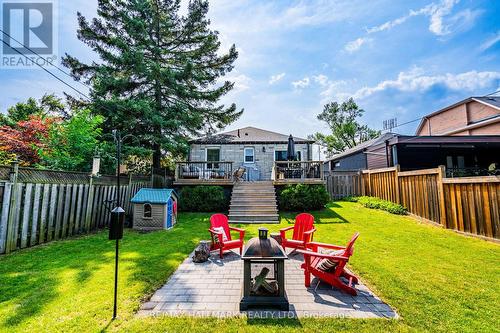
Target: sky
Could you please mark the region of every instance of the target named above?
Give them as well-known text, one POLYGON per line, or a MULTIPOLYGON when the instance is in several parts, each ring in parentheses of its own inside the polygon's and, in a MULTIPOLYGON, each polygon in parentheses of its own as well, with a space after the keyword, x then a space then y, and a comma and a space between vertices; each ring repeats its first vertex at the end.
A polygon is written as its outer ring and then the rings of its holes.
MULTIPOLYGON (((474 0, 397 1, 379 0, 292 0, 288 1, 252 0, 212 0, 209 14, 213 29, 219 31, 222 47, 225 51, 234 43, 239 53, 234 70, 225 77, 235 83, 235 89, 223 99, 223 103, 233 103, 245 110, 243 116, 226 130, 252 126, 302 137, 318 132, 328 133, 327 127, 316 118, 326 103, 352 97, 366 111, 361 121, 375 129, 383 129, 383 120, 396 118, 400 125, 471 96, 479 96, 500 90, 500 1, 474 0)), ((5 112, 8 107, 31 96, 39 98, 46 93, 61 94, 70 90, 41 70, 9 70, 0 68, 0 111, 5 112)), ((94 58, 93 52, 76 38, 76 12, 80 11, 87 17, 96 16, 97 0, 58 0, 58 56, 68 53, 86 61, 94 58)), ((413 134, 419 122, 413 122, 393 130, 403 134, 413 134)), ((69 83, 82 90, 82 86, 61 75, 69 83)))

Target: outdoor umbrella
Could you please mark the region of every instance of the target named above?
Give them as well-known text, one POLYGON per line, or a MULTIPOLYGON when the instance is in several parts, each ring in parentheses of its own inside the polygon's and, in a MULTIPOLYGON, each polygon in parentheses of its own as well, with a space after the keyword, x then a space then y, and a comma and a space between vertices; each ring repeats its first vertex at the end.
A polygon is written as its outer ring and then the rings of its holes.
POLYGON ((295 152, 295 145, 294 140, 292 135, 290 135, 288 139, 287 154, 287 160, 290 161, 294 161, 296 153, 295 152))

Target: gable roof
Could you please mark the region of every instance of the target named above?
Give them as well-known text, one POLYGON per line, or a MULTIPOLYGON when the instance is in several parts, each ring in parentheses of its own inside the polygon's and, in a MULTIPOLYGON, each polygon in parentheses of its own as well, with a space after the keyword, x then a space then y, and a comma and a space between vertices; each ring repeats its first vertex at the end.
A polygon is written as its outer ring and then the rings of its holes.
POLYGON ((398 136, 398 134, 389 132, 383 134, 376 138, 363 142, 352 148, 348 149, 341 153, 335 155, 325 161, 325 163, 345 157, 351 155, 361 152, 362 152, 371 147, 382 143, 396 136, 398 136))
MULTIPOLYGON (((289 135, 282 134, 249 126, 243 128, 195 139, 188 141, 191 143, 232 144, 243 143, 287 143, 288 141, 289 135)), ((314 143, 314 140, 311 140, 298 137, 294 137, 295 143, 314 143)))
POLYGON ((131 200, 132 203, 140 203, 163 204, 167 204, 171 196, 173 195, 176 197, 175 191, 171 189, 161 189, 141 188, 135 195, 131 200))
POLYGON ((472 102, 473 101, 487 105, 496 109, 500 111, 500 96, 480 96, 478 97, 470 97, 451 105, 429 114, 423 117, 422 118, 417 128, 415 133, 418 134, 422 128, 427 118, 431 117, 463 104, 472 102))

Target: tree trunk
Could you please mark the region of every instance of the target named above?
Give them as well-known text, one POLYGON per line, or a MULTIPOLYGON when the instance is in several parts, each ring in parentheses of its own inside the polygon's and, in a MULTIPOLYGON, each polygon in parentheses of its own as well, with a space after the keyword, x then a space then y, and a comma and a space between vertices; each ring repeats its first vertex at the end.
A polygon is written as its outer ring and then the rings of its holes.
POLYGON ((161 152, 161 148, 159 144, 154 144, 153 147, 153 169, 160 169, 161 167, 161 159, 162 155, 161 152))

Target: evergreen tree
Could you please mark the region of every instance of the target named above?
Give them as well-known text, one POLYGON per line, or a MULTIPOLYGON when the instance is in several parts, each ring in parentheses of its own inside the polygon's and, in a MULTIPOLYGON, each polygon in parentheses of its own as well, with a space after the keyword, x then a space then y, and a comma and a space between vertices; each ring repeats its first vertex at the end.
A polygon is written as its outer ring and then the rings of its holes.
POLYGON ((116 128, 127 134, 134 134, 144 147, 150 147, 153 151, 153 167, 158 168, 164 151, 176 153, 187 149, 187 137, 221 129, 237 119, 243 111, 237 110, 234 104, 227 106, 219 104, 220 99, 233 88, 234 83, 227 81, 221 83, 221 78, 233 69, 233 64, 238 56, 234 44, 226 54, 219 53, 220 45, 217 32, 210 30, 210 22, 207 18, 208 0, 190 0, 186 17, 179 14, 180 0, 98 0, 98 17, 90 22, 78 12, 78 38, 89 46, 98 54, 100 61, 86 64, 66 53, 62 63, 71 69, 72 75, 78 80, 83 80, 92 86, 90 107, 105 118, 104 131, 108 132, 116 128))

